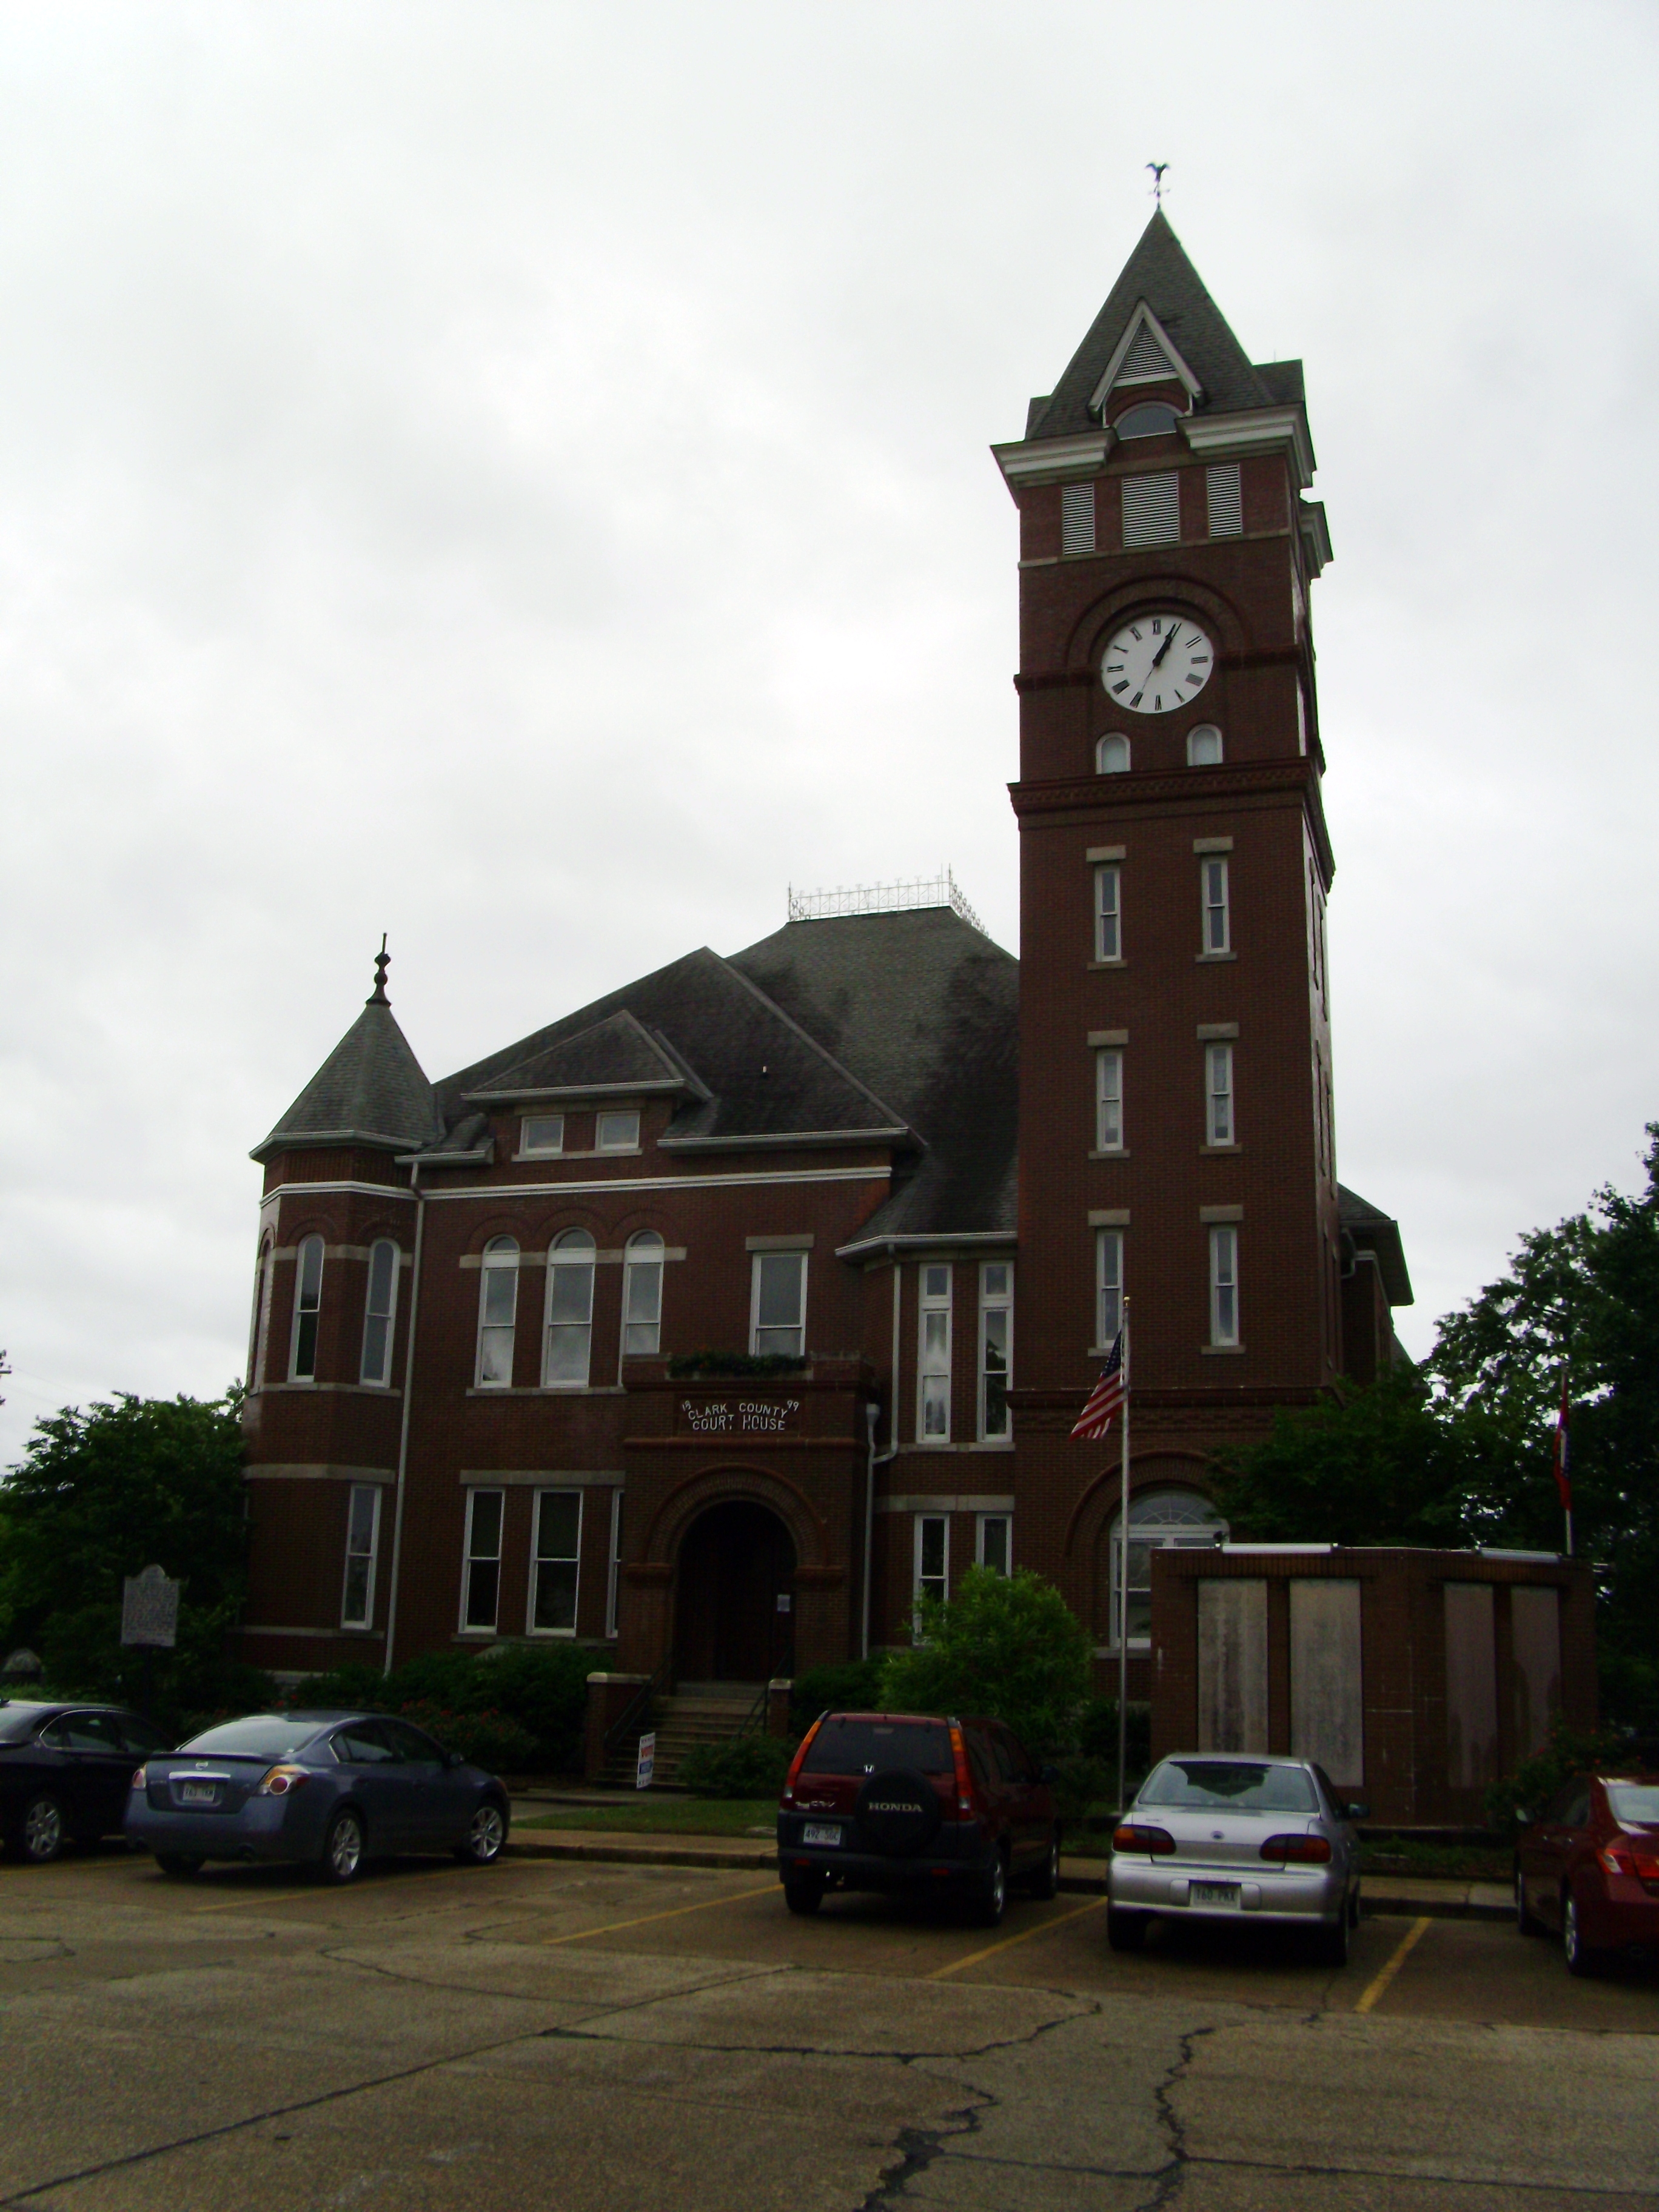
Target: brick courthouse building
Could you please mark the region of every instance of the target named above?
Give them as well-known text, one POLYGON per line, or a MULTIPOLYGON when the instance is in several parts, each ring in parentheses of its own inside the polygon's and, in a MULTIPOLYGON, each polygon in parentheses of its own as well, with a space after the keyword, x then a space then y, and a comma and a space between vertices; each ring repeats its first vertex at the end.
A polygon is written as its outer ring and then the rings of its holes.
POLYGON ((1208 1455, 1393 1355, 1390 1308, 1412 1296, 1395 1224, 1336 1182, 1325 912, 1331 877, 1308 597, 1328 552, 1297 362, 1250 363, 1159 212, 1051 395, 1031 403, 1024 437, 994 451, 1019 515, 1021 757, 1011 797, 1020 833, 1023 966, 989 940, 948 882, 932 904, 799 901, 777 933, 726 958, 703 948, 431 1084, 377 987, 355 1025, 254 1154, 265 1169, 246 1422, 253 1536, 246 1656, 283 1671, 506 1638, 580 1638, 601 1669, 741 1684, 896 1641, 921 1588, 949 1590, 972 1561, 1032 1565, 1058 1583, 1104 1657, 1146 1643, 1152 1553, 1216 1540, 1208 1455), (1067 1439, 1128 1291, 1135 1310, 1133 1494, 1125 1597, 1116 1447, 1067 1439))

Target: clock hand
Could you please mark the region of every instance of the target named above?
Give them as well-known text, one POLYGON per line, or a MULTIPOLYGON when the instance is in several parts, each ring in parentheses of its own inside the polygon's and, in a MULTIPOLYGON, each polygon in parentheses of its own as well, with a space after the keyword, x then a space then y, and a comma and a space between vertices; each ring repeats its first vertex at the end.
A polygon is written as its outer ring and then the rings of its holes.
POLYGON ((1178 623, 1172 628, 1150 664, 1149 675, 1158 668, 1174 641, 1179 629, 1178 623))

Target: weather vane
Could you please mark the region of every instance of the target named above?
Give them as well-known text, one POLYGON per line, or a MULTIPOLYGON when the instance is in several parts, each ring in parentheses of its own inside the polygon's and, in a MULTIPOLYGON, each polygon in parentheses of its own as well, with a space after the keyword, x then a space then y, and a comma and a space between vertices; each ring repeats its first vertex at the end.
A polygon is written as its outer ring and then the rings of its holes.
POLYGON ((1170 165, 1167 162, 1150 162, 1144 166, 1154 175, 1154 201, 1161 207, 1162 194, 1164 188, 1163 182, 1164 176, 1170 165))

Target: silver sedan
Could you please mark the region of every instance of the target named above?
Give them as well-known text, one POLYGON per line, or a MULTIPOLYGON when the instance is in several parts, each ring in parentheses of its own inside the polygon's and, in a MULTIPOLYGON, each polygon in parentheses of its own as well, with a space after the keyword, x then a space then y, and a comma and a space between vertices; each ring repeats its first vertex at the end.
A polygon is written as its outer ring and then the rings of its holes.
POLYGON ((1367 1816, 1365 1805, 1342 1798, 1320 1767, 1310 1760, 1206 1753, 1167 1757, 1150 1774, 1115 1832, 1109 1875, 1108 1934, 1115 1950, 1138 1949, 1153 1918, 1269 1922, 1308 1929, 1316 1936, 1326 1963, 1345 1966, 1360 1901, 1357 1840, 1351 1822, 1367 1816))

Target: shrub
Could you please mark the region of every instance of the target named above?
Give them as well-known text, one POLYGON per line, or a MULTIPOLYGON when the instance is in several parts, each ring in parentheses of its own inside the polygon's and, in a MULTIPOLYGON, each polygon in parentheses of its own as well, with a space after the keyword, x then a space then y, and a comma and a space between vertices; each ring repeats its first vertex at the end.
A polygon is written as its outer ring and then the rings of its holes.
POLYGON ((471 1762, 495 1772, 521 1771, 532 1764, 536 1749, 535 1738, 514 1719, 496 1711, 457 1712, 427 1701, 412 1701, 401 1707, 402 1715, 434 1737, 447 1749, 457 1751, 471 1762))
POLYGON ((808 1669, 795 1678, 791 1689, 790 1719, 798 1735, 803 1734, 824 1711, 878 1709, 883 1665, 881 1658, 870 1658, 808 1669))
POLYGON ((775 1737, 748 1735, 719 1745, 698 1745, 681 1762, 676 1778, 694 1795, 707 1797, 740 1798, 775 1796, 780 1792, 793 1756, 793 1746, 775 1737))
POLYGON ((1517 1766, 1513 1773, 1488 1786, 1484 1796, 1487 1820, 1494 1828, 1512 1832, 1528 1820, 1540 1817, 1558 1791, 1576 1774, 1625 1763, 1629 1752, 1622 1738, 1614 1730, 1576 1731, 1558 1719, 1543 1748, 1517 1766))
POLYGON ((596 1656, 590 1649, 572 1644, 545 1646, 506 1643, 479 1651, 437 1651, 414 1657, 386 1676, 367 1666, 344 1666, 301 1681, 283 1702, 291 1707, 337 1706, 371 1711, 400 1712, 419 1705, 460 1719, 491 1716, 517 1731, 500 1756, 477 1756, 483 1765, 510 1765, 514 1771, 573 1771, 581 1767, 586 1704, 586 1678, 596 1656))
POLYGON ((919 1640, 914 1649, 889 1655, 881 1674, 880 1702, 887 1710, 988 1716, 1002 1720, 1036 1753, 1050 1753, 1074 1741, 1078 1717, 1088 1695, 1091 1647, 1087 1632, 1053 1585, 1027 1569, 1008 1577, 976 1566, 966 1571, 953 1599, 921 1601, 919 1640))
POLYGON ((802 1356, 777 1353, 751 1354, 708 1350, 671 1357, 667 1363, 667 1373, 672 1378, 714 1377, 744 1377, 758 1379, 797 1375, 805 1371, 809 1362, 802 1356))
POLYGON ((1061 1821, 1068 1826, 1079 1826, 1094 1805, 1103 1802, 1116 1806, 1112 1778, 1115 1765, 1115 1742, 1111 1763, 1081 1753, 1066 1754, 1054 1763, 1055 1779, 1052 1786, 1056 1812, 1061 1821))
MULTIPOLYGON (((1118 1704, 1115 1697, 1090 1699, 1079 1718, 1076 1736, 1079 1750, 1115 1769, 1118 1753, 1118 1704)), ((1130 1775, 1145 1774, 1150 1765, 1151 1707, 1132 1700, 1128 1705, 1127 1735, 1127 1764, 1130 1775)))

